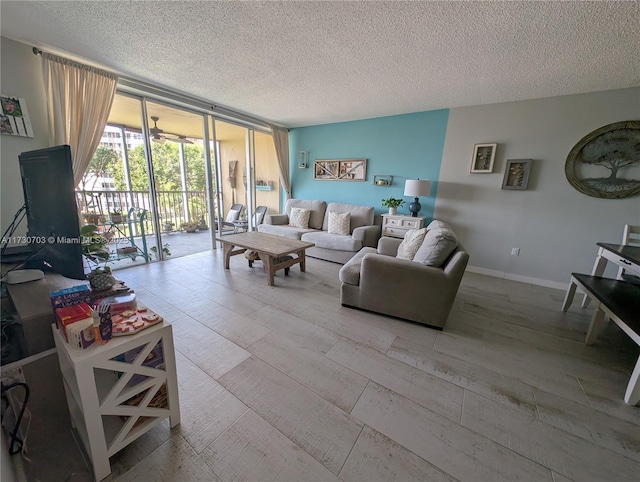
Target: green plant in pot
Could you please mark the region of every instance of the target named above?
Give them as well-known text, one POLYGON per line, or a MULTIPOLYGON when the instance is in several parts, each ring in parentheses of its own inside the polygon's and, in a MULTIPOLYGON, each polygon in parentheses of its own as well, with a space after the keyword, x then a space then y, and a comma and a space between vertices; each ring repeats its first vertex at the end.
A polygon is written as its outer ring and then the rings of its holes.
POLYGON ((110 288, 117 282, 111 273, 111 269, 105 265, 110 260, 110 252, 107 245, 108 241, 98 230, 96 225, 90 224, 82 227, 80 231, 82 253, 89 262, 95 264, 96 267, 87 275, 91 288, 98 291, 105 290, 110 288))
POLYGON ((87 277, 89 281, 91 288, 96 291, 102 291, 110 289, 116 282, 116 281, 111 272, 111 267, 105 266, 101 268, 99 267, 91 271, 87 277))
POLYGON ((388 197, 390 198, 382 199, 382 207, 386 207, 389 208, 389 214, 393 215, 397 213, 397 208, 403 205, 405 201, 401 199, 392 197, 388 197))
POLYGON ((123 221, 123 215, 121 210, 114 210, 109 213, 109 215, 111 222, 116 224, 124 222, 123 221))
POLYGON ((162 229, 163 231, 168 233, 174 230, 174 223, 171 221, 164 221, 162 224, 162 229))
POLYGON ((204 217, 202 218, 200 218, 198 225, 198 230, 204 231, 208 229, 208 225, 207 225, 205 220, 204 217))
POLYGON ((190 221, 188 222, 184 222, 181 224, 181 228, 187 232, 195 232, 198 228, 200 223, 196 222, 190 221))
MULTIPOLYGON (((169 243, 165 243, 162 248, 163 253, 165 258, 169 256, 171 256, 170 247, 169 243)), ((149 249, 154 255, 158 260, 158 250, 157 246, 153 246, 149 249)))
POLYGON ((94 212, 87 212, 82 214, 82 216, 85 222, 89 225, 94 225, 99 224, 100 220, 100 216, 98 213, 94 212))

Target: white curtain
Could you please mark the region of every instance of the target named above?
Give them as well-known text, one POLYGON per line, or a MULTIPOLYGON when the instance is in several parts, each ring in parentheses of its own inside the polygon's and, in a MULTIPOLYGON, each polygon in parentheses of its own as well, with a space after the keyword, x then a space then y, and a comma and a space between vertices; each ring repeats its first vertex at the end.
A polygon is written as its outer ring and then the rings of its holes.
POLYGON ((288 129, 272 124, 271 123, 272 136, 274 143, 279 169, 279 177, 281 185, 286 194, 286 199, 291 197, 289 161, 288 129))
POLYGON ((42 51, 42 62, 51 145, 70 144, 73 160, 73 170, 75 185, 79 184, 98 146, 104 130, 115 94, 117 82, 117 75, 42 51))

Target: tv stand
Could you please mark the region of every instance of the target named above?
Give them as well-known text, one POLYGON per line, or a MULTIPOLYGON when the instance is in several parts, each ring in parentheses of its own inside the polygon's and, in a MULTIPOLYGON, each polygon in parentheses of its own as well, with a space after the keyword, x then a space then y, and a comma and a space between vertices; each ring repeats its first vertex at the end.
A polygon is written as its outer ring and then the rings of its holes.
POLYGON ((44 277, 38 280, 18 284, 8 285, 8 291, 21 323, 26 347, 26 357, 31 356, 55 348, 54 340, 49 326, 56 321, 49 297, 49 292, 80 285, 88 285, 88 281, 71 279, 54 273, 47 273, 44 277))
POLYGON ((80 285, 88 285, 89 281, 67 278, 55 273, 47 273, 44 278, 34 281, 6 286, 21 323, 26 347, 26 356, 31 356, 56 347, 50 327, 55 322, 55 318, 49 297, 49 292, 80 285))

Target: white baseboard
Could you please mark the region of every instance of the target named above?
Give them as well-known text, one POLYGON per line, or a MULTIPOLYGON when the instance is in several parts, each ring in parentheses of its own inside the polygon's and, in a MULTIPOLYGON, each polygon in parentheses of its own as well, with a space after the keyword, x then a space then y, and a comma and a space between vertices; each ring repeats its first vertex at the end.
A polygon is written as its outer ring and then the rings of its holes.
POLYGON ((560 290, 564 291, 567 289, 569 282, 563 283, 547 280, 509 273, 478 267, 467 265, 466 271, 479 274, 526 283, 560 290))

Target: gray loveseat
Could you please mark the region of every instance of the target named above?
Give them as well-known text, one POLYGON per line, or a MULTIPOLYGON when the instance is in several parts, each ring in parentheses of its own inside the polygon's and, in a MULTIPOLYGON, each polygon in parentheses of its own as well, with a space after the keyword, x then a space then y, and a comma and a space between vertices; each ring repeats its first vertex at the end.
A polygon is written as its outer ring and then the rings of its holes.
POLYGON ((375 216, 373 207, 338 203, 328 203, 318 200, 310 200, 288 199, 285 204, 284 214, 269 215, 265 217, 264 223, 258 226, 258 231, 265 233, 288 237, 314 243, 315 247, 306 250, 306 255, 313 257, 344 264, 364 247, 375 247, 381 235, 381 222, 375 216), (329 212, 344 213, 350 213, 349 235, 330 234, 329 229, 329 212), (293 226, 289 223, 292 208, 300 208, 310 210, 310 215, 307 228, 293 226))
POLYGON ((439 221, 434 221, 425 229, 430 238, 425 237, 413 260, 396 258, 402 239, 383 237, 379 240, 377 248, 364 248, 341 268, 339 275, 341 282, 341 305, 359 308, 417 322, 439 329, 444 327, 455 298, 468 261, 468 255, 459 244, 455 235, 449 226, 439 221), (440 264, 435 266, 426 264, 440 264))

